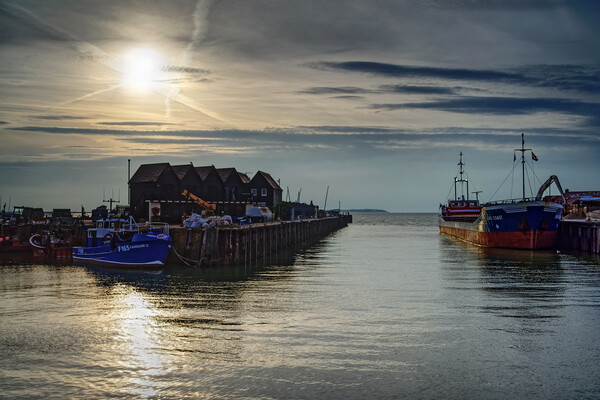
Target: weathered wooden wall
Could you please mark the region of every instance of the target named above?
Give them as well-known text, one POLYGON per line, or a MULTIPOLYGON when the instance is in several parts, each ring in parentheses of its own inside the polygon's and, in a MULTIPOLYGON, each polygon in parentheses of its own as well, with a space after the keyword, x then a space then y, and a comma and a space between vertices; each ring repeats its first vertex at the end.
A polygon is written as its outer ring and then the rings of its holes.
POLYGON ((239 226, 221 226, 206 230, 194 228, 171 228, 170 232, 173 250, 168 259, 167 263, 182 263, 190 265, 238 265, 253 264, 260 260, 264 261, 281 251, 302 247, 319 240, 331 233, 348 225, 353 220, 350 214, 337 217, 296 221, 287 221, 239 226))
POLYGON ((580 251, 600 254, 600 222, 580 221, 574 221, 564 220, 560 223, 558 239, 558 247, 562 250, 580 251))

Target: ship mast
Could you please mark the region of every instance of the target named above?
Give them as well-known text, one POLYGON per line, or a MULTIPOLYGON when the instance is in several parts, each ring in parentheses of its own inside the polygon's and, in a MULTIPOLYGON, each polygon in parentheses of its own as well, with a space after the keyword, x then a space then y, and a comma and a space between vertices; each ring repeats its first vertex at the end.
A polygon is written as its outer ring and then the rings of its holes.
POLYGON ((515 151, 520 151, 521 153, 522 174, 522 185, 523 201, 525 201, 526 200, 525 195, 525 159, 524 155, 525 151, 529 151, 532 149, 528 149, 524 148, 524 133, 522 133, 522 147, 519 149, 515 149, 515 151))
POLYGON ((455 178, 454 187, 455 185, 455 201, 458 200, 456 183, 461 181, 461 191, 463 182, 466 182, 467 186, 467 200, 468 202, 469 198, 468 179, 463 179, 463 173, 464 173, 463 169, 463 165, 465 165, 462 161, 462 152, 460 152, 460 160, 458 164, 457 165, 461 168, 459 169, 460 179, 455 178))

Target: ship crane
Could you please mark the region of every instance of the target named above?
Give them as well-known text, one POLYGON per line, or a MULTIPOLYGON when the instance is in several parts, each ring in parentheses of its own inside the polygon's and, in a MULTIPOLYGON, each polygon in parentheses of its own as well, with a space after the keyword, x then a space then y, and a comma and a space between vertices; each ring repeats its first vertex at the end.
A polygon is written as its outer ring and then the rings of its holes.
POLYGON ((566 200, 562 188, 556 175, 551 175, 542 185, 538 191, 535 200, 540 201, 545 190, 548 189, 553 182, 555 183, 560 193, 563 200, 563 204, 566 204, 566 200))

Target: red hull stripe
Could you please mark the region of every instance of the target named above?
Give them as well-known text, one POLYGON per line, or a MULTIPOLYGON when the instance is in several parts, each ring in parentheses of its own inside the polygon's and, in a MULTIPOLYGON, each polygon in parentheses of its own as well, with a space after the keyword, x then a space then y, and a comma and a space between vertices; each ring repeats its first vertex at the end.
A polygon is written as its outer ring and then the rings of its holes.
POLYGON ((440 232, 460 239, 475 244, 488 247, 526 249, 540 249, 551 248, 556 244, 557 235, 557 231, 533 231, 533 230, 521 232, 485 232, 475 231, 445 226, 440 226, 440 232))

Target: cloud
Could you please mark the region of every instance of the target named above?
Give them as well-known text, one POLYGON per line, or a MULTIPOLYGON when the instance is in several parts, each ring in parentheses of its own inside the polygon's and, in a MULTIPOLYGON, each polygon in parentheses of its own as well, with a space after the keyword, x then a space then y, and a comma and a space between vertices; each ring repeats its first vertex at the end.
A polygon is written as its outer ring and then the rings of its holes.
POLYGON ((147 125, 153 126, 151 125, 158 126, 165 126, 176 125, 175 123, 155 122, 129 121, 124 121, 120 122, 98 122, 99 125, 116 126, 149 126, 147 125))
POLYGON ((345 62, 313 62, 306 65, 312 68, 323 70, 336 71, 348 73, 357 73, 402 79, 438 79, 444 81, 456 81, 498 83, 549 88, 567 92, 577 92, 589 94, 600 93, 600 66, 596 65, 577 66, 573 65, 538 65, 524 66, 507 70, 486 70, 459 68, 446 68, 419 66, 413 66, 363 61, 347 61, 345 62))
POLYGON ((489 70, 478 70, 458 68, 442 68, 418 66, 412 66, 384 63, 364 61, 347 61, 345 62, 320 62, 308 63, 307 66, 317 69, 347 72, 362 73, 377 76, 383 76, 397 78, 435 78, 449 80, 482 81, 505 82, 523 82, 527 78, 520 74, 489 70))
POLYGON ((208 14, 212 4, 212 0, 197 0, 195 9, 192 16, 194 25, 194 29, 192 33, 192 36, 188 45, 182 56, 182 63, 185 65, 190 65, 193 51, 200 46, 204 39, 208 30, 208 14))
MULTIPOLYGON (((374 151, 386 153, 401 148, 420 148, 456 146, 459 142, 472 147, 483 147, 504 144, 513 140, 515 129, 506 129, 450 127, 435 129, 408 129, 366 126, 302 126, 284 129, 246 130, 229 129, 217 130, 186 130, 164 131, 138 130, 78 129, 69 128, 24 126, 14 128, 10 130, 60 134, 103 136, 112 136, 121 141, 142 144, 172 144, 185 146, 195 144, 226 143, 229 148, 252 148, 256 154, 271 150, 301 151, 308 148, 333 150, 336 155, 346 154, 350 152, 364 154, 374 151)), ((573 139, 577 138, 579 142, 598 143, 600 139, 595 135, 579 131, 567 131, 543 128, 539 129, 525 129, 528 135, 551 137, 554 144, 573 145, 573 139)))
POLYGON ((204 69, 192 67, 181 66, 169 65, 164 65, 166 66, 162 66, 161 70, 165 72, 176 72, 180 73, 197 74, 205 74, 209 73, 209 71, 204 69))
POLYGON ((82 116, 62 115, 39 115, 35 116, 31 116, 35 119, 48 120, 82 120, 89 119, 88 117, 82 116))
POLYGON ((358 94, 373 93, 374 91, 357 87, 314 87, 299 91, 296 93, 307 94, 321 95, 324 94, 358 94))
POLYGON ((575 100, 555 98, 526 98, 504 97, 473 97, 469 96, 452 99, 427 102, 392 104, 373 104, 369 108, 380 110, 421 109, 430 109, 460 113, 475 114, 518 115, 528 114, 542 112, 551 112, 572 114, 590 117, 594 117, 600 113, 600 103, 593 103, 575 100))
MULTIPOLYGON (((449 95, 457 93, 458 88, 454 88, 439 86, 434 86, 400 85, 381 85, 379 88, 374 90, 357 87, 313 87, 296 92, 302 94, 320 95, 343 94, 349 95, 354 94, 383 94, 387 93, 410 94, 426 95, 433 94, 449 95)), ((338 96, 335 98, 339 98, 343 96, 338 96)))
POLYGON ((432 94, 449 95, 457 93, 457 89, 455 88, 436 86, 425 86, 403 85, 382 85, 380 87, 383 92, 389 93, 412 94, 428 95, 432 94))

